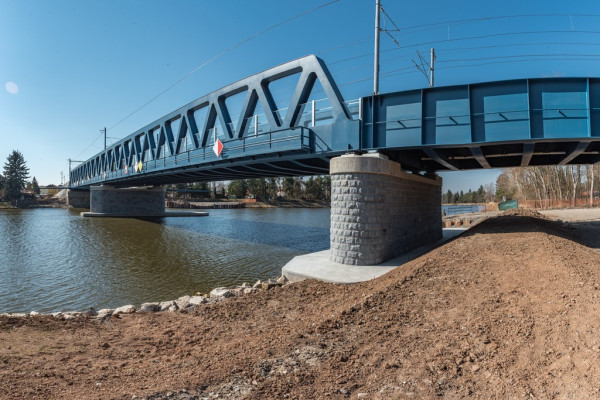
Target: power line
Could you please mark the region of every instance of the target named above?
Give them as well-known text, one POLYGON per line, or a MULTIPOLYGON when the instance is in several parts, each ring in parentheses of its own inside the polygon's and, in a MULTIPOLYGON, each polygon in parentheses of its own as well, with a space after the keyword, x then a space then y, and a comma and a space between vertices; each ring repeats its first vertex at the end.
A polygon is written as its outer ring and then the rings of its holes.
POLYGON ((403 27, 402 30, 410 30, 420 28, 424 28, 445 25, 452 25, 495 20, 503 19, 518 18, 545 17, 589 17, 596 18, 600 17, 600 14, 574 14, 546 13, 544 14, 518 14, 498 16, 488 17, 484 17, 469 19, 455 20, 447 21, 425 24, 403 27))
MULTIPOLYGON (((553 61, 589 61, 589 58, 573 57, 568 58, 560 57, 551 57, 547 58, 541 58, 518 60, 495 61, 473 64, 448 66, 436 68, 437 70, 442 69, 446 70, 451 69, 475 67, 480 66, 496 64, 518 63, 523 62, 553 61)), ((394 76, 413 74, 418 73, 418 71, 414 69, 414 66, 409 66, 388 71, 381 74, 382 79, 394 76)), ((366 77, 338 84, 338 86, 347 86, 372 80, 372 76, 368 76, 366 77)))
MULTIPOLYGON (((546 31, 536 31, 514 32, 507 32, 476 36, 441 40, 410 44, 382 50, 383 53, 386 53, 403 49, 452 42, 456 42, 464 40, 473 40, 484 39, 492 37, 539 34, 555 33, 553 34, 572 33, 600 34, 600 31, 575 31, 553 30, 548 30, 546 31)), ((373 52, 369 52, 328 63, 329 66, 370 56, 374 53, 373 52)), ((472 47, 472 49, 516 46, 522 46, 527 44, 509 44, 505 45, 493 45, 476 47, 472 47)), ((597 46, 597 43, 557 43, 555 44, 578 45, 592 45, 597 46)), ((538 43, 541 45, 553 43, 538 43)), ((438 51, 442 52, 446 50, 441 49, 438 51)), ((531 43, 531 45, 536 45, 536 43, 531 43)))
MULTIPOLYGON (((497 48, 517 47, 538 46, 600 46, 600 43, 578 42, 528 42, 526 43, 500 44, 495 45, 477 46, 453 48, 443 48, 435 50, 438 53, 449 53, 474 50, 481 50, 497 48)), ((347 61, 365 57, 372 54, 362 55, 353 57, 349 59, 345 59, 330 63, 327 65, 332 65, 341 63, 347 61)), ((383 59, 383 61, 388 61, 410 56, 412 53, 403 53, 403 54, 383 59)), ((354 66, 353 67, 339 72, 345 72, 351 70, 360 69, 354 66)), ((362 67, 367 66, 371 64, 362 64, 362 67)))
POLYGON ((129 114, 107 129, 111 130, 151 103, 196 72, 229 52, 246 43, 278 27, 291 21, 340 1, 341 0, 333 0, 326 3, 324 3, 318 6, 286 19, 263 30, 247 38, 224 50, 195 68, 172 84, 164 90, 146 102, 129 114))
POLYGON ((78 158, 88 150, 91 146, 95 144, 100 137, 102 137, 104 133, 102 131, 86 148, 74 157, 76 159, 78 158))
POLYGON ((580 31, 550 30, 545 30, 541 31, 532 31, 510 32, 495 33, 491 34, 476 36, 441 40, 425 42, 414 44, 412 44, 384 50, 386 52, 394 51, 401 48, 409 48, 419 46, 423 46, 441 43, 461 41, 464 40, 474 40, 485 39, 493 37, 513 36, 517 35, 546 34, 563 34, 567 33, 571 34, 575 33, 596 34, 600 34, 600 31, 578 30, 580 31))
MULTIPOLYGON (((508 15, 459 20, 455 20, 410 26, 400 27, 398 29, 409 34, 416 33, 423 31, 429 30, 433 27, 445 25, 454 25, 503 19, 518 18, 553 17, 587 17, 596 18, 600 17, 600 14, 516 14, 514 15, 508 15), (413 30, 418 28, 427 28, 417 31, 413 30)), ((351 41, 342 44, 317 53, 320 54, 325 54, 347 47, 353 46, 363 42, 367 42, 372 40, 372 36, 367 36, 351 41)), ((372 55, 372 53, 363 55, 357 57, 372 55)), ((353 58, 345 59, 347 60, 355 59, 353 58)), ((341 60, 337 62, 343 62, 341 60)), ((333 65, 331 62, 329 65, 333 65)))
MULTIPOLYGON (((599 57, 600 55, 592 54, 553 53, 548 53, 546 54, 521 54, 489 57, 470 59, 444 60, 438 61, 442 63, 459 62, 470 60, 480 60, 506 58, 531 57, 546 57, 550 56, 573 57, 599 57)), ((441 53, 446 54, 465 50, 490 48, 529 45, 583 45, 587 44, 595 46, 600 46, 600 43, 564 43, 545 42, 541 43, 529 43, 510 45, 503 45, 483 46, 459 48, 440 50, 436 49, 436 54, 441 53)), ((365 64, 353 65, 352 67, 335 71, 336 75, 340 75, 348 72, 361 70, 370 67, 370 63, 363 63, 365 64)), ((383 59, 384 63, 397 59, 411 56, 411 53, 404 53, 401 55, 383 59)), ((408 67, 405 69, 409 69, 413 67, 408 67)))
POLYGON ((560 54, 553 53, 549 54, 532 54, 512 55, 498 56, 475 58, 469 58, 461 59, 447 60, 437 61, 440 63, 463 62, 468 61, 477 61, 497 59, 515 58, 530 57, 552 57, 556 56, 565 57, 600 57, 600 54, 560 54))

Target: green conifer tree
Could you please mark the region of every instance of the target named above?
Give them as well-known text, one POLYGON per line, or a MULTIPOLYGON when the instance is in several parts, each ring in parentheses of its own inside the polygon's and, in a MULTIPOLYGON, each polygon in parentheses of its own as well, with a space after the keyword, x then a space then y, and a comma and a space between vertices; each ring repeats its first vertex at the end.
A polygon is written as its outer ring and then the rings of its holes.
POLYGON ((8 157, 4 167, 4 184, 6 192, 6 198, 10 201, 16 200, 21 196, 21 192, 25 187, 28 177, 29 169, 26 165, 23 155, 18 150, 14 150, 8 157))

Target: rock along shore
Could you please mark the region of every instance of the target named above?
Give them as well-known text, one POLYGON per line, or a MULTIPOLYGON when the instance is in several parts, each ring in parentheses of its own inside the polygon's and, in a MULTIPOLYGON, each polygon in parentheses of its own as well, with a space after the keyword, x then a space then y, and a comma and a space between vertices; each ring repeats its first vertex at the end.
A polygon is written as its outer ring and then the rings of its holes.
POLYGON ((24 318, 44 315, 48 315, 61 320, 68 320, 78 318, 91 318, 104 320, 114 315, 140 313, 167 312, 191 312, 196 310, 204 304, 223 300, 227 298, 251 294, 258 291, 265 290, 269 290, 275 287, 280 287, 290 283, 284 275, 275 279, 259 280, 252 285, 245 283, 239 286, 229 287, 219 287, 214 289, 208 294, 185 295, 177 299, 159 302, 151 302, 143 303, 138 307, 131 304, 122 306, 115 308, 109 308, 97 310, 90 308, 85 311, 69 311, 44 314, 34 311, 27 313, 2 313, 0 316, 12 318, 24 318))

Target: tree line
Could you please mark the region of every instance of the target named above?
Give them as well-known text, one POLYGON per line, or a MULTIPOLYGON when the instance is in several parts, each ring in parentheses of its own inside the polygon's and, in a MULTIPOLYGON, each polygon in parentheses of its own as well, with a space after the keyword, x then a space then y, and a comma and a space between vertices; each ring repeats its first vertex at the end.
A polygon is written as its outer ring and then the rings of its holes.
POLYGON ((566 166, 541 166, 506 169, 498 178, 496 184, 496 197, 500 199, 526 201, 533 202, 535 206, 544 208, 558 206, 574 206, 588 204, 592 205, 600 195, 600 165, 568 165, 566 166))
POLYGON ((253 197, 262 201, 285 200, 320 200, 329 201, 331 196, 331 178, 326 174, 325 176, 295 177, 281 177, 257 178, 234 180, 227 182, 216 182, 211 184, 206 182, 201 182, 189 184, 172 185, 173 188, 204 191, 208 194, 227 196, 238 198, 253 197))
POLYGON ((331 180, 329 176, 310 177, 256 178, 231 181, 227 188, 227 194, 234 197, 242 198, 250 195, 262 200, 296 200, 300 199, 309 200, 330 200, 330 194, 331 180))
POLYGON ((494 189, 494 185, 495 184, 491 183, 487 185, 482 185, 475 191, 469 189, 469 192, 458 191, 454 193, 450 190, 442 195, 442 204, 477 203, 484 203, 494 201, 495 197, 494 189))

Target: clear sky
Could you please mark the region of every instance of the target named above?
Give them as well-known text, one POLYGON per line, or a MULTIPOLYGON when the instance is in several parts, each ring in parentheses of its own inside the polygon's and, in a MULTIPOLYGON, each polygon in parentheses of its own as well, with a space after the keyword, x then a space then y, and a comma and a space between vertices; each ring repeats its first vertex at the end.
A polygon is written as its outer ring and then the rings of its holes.
MULTIPOLYGON (((67 176, 69 159, 85 160, 104 148, 99 129, 109 127, 108 136, 117 140, 206 93, 281 63, 309 54, 316 54, 327 63, 346 100, 368 95, 372 92, 372 57, 374 29, 374 0, 340 0, 253 37, 267 28, 328 2, 324 0, 287 1, 281 0, 204 0, 107 0, 101 1, 61 0, 0 0, 0 159, 2 163, 14 148, 23 153, 31 172, 41 184, 60 183, 62 170, 67 176), (201 65, 225 50, 249 38, 253 38, 204 66, 124 121, 125 117, 201 65)), ((382 35, 381 92, 419 88, 427 86, 427 80, 413 65, 417 50, 427 58, 431 47, 436 47, 436 86, 506 79, 558 76, 600 76, 600 8, 595 1, 572 0, 568 2, 507 0, 503 2, 430 0, 426 2, 381 0, 386 12, 401 30, 392 34, 399 46, 386 34, 382 35)), ((467 190, 495 180, 500 170, 444 173, 445 190, 467 190)), ((384 18, 386 28, 394 28, 389 19, 384 18)))

